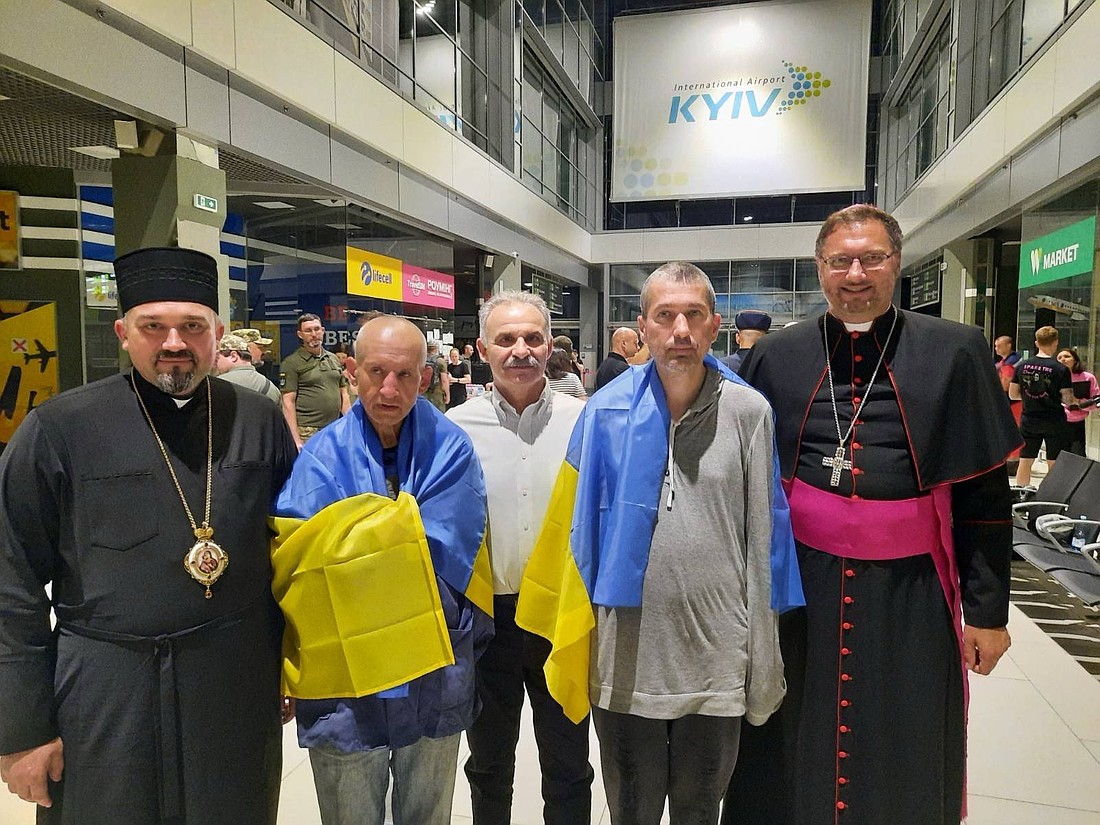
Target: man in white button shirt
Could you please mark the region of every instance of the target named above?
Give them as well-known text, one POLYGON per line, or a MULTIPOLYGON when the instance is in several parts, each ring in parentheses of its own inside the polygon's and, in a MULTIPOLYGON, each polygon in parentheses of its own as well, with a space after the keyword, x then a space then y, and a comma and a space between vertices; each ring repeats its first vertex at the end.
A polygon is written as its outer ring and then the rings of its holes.
POLYGON ((546 362, 552 346, 549 311, 542 299, 529 293, 505 292, 495 296, 480 307, 478 353, 492 368, 493 390, 446 413, 468 433, 484 470, 488 499, 494 588, 495 636, 477 664, 477 688, 483 710, 467 733, 471 753, 465 768, 471 787, 474 825, 509 825, 515 761, 524 691, 532 705, 535 738, 539 750, 545 825, 577 825, 591 820, 591 783, 594 775, 588 759, 589 719, 573 724, 548 692, 542 667, 551 646, 543 639, 515 626, 516 599, 523 573, 545 515, 550 496, 575 423, 584 407, 583 401, 552 391, 545 377, 546 362))

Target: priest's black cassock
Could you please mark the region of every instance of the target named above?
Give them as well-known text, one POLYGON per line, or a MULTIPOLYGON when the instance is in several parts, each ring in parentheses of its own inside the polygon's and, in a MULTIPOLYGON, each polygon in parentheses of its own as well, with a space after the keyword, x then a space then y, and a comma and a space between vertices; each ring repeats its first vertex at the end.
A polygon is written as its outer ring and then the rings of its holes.
MULTIPOLYGON (((203 586, 190 578, 182 561, 195 539, 167 466, 136 398, 130 375, 119 375, 64 393, 40 406, 25 419, 0 460, 0 737, 0 753, 19 752, 62 736, 65 766, 61 784, 50 786, 53 808, 38 808, 39 822, 76 824, 269 825, 275 823, 281 767, 279 684, 281 620, 270 593, 269 535, 265 521, 273 498, 288 474, 297 452, 280 413, 260 394, 212 379, 213 435, 212 539, 229 554, 229 565, 206 600, 203 586), (50 607, 57 615, 57 630, 50 631, 50 607), (43 588, 52 581, 52 598, 43 588)), ((206 494, 208 400, 204 382, 182 408, 134 372, 133 377, 171 459, 190 508, 201 524, 206 494)))
MULTIPOLYGON (((738 767, 727 796, 723 823, 774 825, 819 825, 836 822, 857 825, 959 825, 963 800, 965 765, 964 673, 955 621, 931 554, 868 561, 824 552, 797 542, 807 608, 781 617, 780 632, 789 691, 780 712, 762 729, 743 728, 738 767)), ((740 373, 768 398, 777 413, 776 435, 785 485, 800 484, 850 500, 900 501, 950 489, 950 526, 963 615, 968 625, 994 628, 1006 625, 1011 547, 1009 487, 1003 460, 1020 440, 979 329, 891 308, 865 332, 849 331, 830 314, 800 323, 757 342, 740 373), (858 409, 858 419, 846 446, 837 486, 832 464, 840 440, 858 409), (825 356, 828 340, 834 391, 831 396, 825 356), (885 357, 872 383, 884 345, 885 357)), ((796 539, 800 533, 793 504, 796 539)))

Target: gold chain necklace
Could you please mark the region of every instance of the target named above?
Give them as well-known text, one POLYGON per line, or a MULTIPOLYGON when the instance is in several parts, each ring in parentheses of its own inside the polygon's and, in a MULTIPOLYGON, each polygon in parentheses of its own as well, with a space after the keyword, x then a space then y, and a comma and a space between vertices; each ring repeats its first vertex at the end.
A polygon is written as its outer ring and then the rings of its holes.
POLYGON ((212 393, 210 379, 206 378, 208 406, 207 417, 208 421, 207 466, 204 517, 201 526, 196 523, 170 459, 169 454, 155 427, 153 420, 138 389, 133 373, 131 373, 131 382, 141 408, 167 466, 171 477, 197 541, 185 555, 183 560, 184 568, 196 581, 205 586, 205 599, 212 598, 211 585, 215 583, 227 569, 229 562, 228 554, 218 545, 212 541, 213 528, 209 525, 212 501, 212 474, 213 462, 212 423, 212 393))

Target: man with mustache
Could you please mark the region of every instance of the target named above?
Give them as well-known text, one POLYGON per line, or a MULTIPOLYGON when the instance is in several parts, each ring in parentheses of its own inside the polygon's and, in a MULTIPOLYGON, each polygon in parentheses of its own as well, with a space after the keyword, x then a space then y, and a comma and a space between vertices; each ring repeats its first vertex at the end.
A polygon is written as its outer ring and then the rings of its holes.
POLYGON ((114 327, 133 369, 49 399, 28 415, 0 460, 0 707, 0 778, 22 799, 39 804, 39 823, 226 825, 274 825, 278 801, 281 754, 279 687, 281 620, 272 596, 267 515, 297 453, 279 409, 256 392, 210 378, 223 325, 216 315, 218 277, 215 259, 190 249, 140 249, 114 262, 122 317, 114 327))
POLYGON ((471 786, 474 825, 509 825, 517 744, 525 691, 531 703, 540 762, 546 825, 576 825, 591 819, 591 784, 594 774, 588 760, 588 717, 575 725, 548 692, 543 668, 550 646, 545 640, 516 626, 515 615, 520 581, 546 512, 554 482, 576 420, 584 408, 584 401, 552 391, 544 374, 552 343, 549 311, 542 299, 529 293, 502 292, 481 305, 478 353, 492 368, 493 390, 446 413, 469 434, 486 476, 493 574, 495 635, 477 666, 477 689, 483 710, 467 733, 471 754, 464 768, 471 786))

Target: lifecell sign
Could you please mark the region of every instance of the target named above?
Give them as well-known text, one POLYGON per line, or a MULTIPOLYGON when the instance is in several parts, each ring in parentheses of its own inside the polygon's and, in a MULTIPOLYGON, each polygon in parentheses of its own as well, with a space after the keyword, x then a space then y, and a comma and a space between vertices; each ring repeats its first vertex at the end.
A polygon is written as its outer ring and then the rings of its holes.
POLYGON ((400 260, 352 247, 346 247, 346 274, 348 294, 453 310, 455 303, 455 284, 453 276, 405 263, 400 260))

